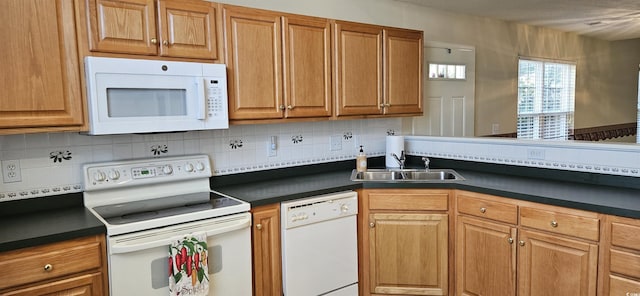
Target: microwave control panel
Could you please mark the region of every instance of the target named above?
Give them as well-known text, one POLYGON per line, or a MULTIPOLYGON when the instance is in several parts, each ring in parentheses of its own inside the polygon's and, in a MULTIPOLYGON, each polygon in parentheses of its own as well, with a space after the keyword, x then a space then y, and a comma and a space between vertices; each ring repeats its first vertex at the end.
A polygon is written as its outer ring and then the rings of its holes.
POLYGON ((223 80, 216 78, 210 77, 205 79, 207 102, 207 114, 209 118, 219 118, 227 116, 227 112, 226 89, 226 85, 223 80))

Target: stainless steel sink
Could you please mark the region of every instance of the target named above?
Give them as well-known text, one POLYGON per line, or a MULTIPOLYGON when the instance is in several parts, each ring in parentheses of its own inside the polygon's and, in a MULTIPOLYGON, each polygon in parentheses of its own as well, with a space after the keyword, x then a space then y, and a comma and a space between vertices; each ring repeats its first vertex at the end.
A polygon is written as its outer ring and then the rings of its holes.
POLYGON ((449 169, 432 169, 428 170, 408 169, 369 169, 364 172, 358 172, 354 169, 351 176, 351 181, 364 181, 383 182, 387 181, 400 182, 443 182, 465 180, 462 176, 453 170, 449 169))

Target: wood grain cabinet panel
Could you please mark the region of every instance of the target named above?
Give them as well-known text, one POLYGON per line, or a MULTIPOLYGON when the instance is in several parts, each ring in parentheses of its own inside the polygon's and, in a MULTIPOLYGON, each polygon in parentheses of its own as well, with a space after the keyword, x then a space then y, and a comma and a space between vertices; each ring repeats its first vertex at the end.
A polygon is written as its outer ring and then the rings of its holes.
POLYGON ((290 118, 327 118, 332 115, 331 48, 330 23, 327 19, 303 16, 225 5, 224 10, 228 67, 229 71, 229 116, 231 120, 267 120, 290 118))
POLYGON ((522 230, 519 235, 518 250, 518 296, 543 295, 562 295, 595 296, 596 290, 598 259, 598 245, 594 243, 589 243, 532 231, 522 230))
POLYGON ((423 96, 423 50, 424 44, 422 31, 415 31, 385 28, 384 33, 384 75, 385 79, 384 88, 384 114, 422 114, 423 96))
POLYGON ((115 53, 173 57, 199 59, 214 61, 221 61, 221 49, 218 39, 218 24, 217 4, 199 0, 87 0, 89 30, 88 28, 89 50, 95 52, 115 53))
POLYGON ((597 292, 600 230, 600 218, 597 214, 584 211, 551 206, 477 193, 457 191, 456 266, 456 295, 516 295, 521 296, 544 295, 572 295, 595 296, 597 292))
POLYGON ((601 268, 603 275, 603 280, 602 295, 614 296, 619 295, 625 296, 630 295, 640 295, 640 220, 613 216, 605 216, 605 236, 602 254, 604 258, 601 268))
POLYGON ((512 226, 461 216, 457 218, 456 231, 456 295, 472 296, 477 295, 508 296, 516 295, 516 246, 515 242, 517 230, 512 226))
POLYGON ((443 214, 375 213, 370 215, 370 262, 371 292, 375 294, 405 295, 446 295, 448 288, 448 215, 443 214))
POLYGON ((521 207, 520 212, 520 223, 524 226, 546 231, 596 241, 599 239, 600 233, 599 231, 600 223, 599 219, 594 217, 588 217, 570 214, 557 211, 540 209, 527 207, 521 207))
POLYGON ((518 206, 514 204, 500 202, 483 198, 484 195, 474 193, 460 192, 457 195, 457 208, 459 213, 461 213, 478 217, 485 218, 511 224, 517 224, 518 220, 518 206))
POLYGON ((0 74, 0 134, 58 130, 70 130, 79 131, 84 123, 84 110, 80 86, 80 70, 76 37, 76 20, 73 0, 2 0, 0 4, 0 34, 3 38, 0 48, 3 60, 3 68, 0 74), (38 130, 29 130, 29 128, 41 128, 38 130))
POLYGON ((108 281, 106 255, 106 244, 104 235, 99 235, 80 238, 61 242, 0 253, 0 269, 7 271, 0 274, 0 295, 27 295, 31 296, 48 295, 108 295, 108 281))
POLYGON ((289 118, 316 117, 328 117, 332 115, 333 98, 332 93, 331 68, 331 37, 330 23, 327 19, 298 16, 284 16, 283 21, 283 35, 285 90, 284 94, 286 107, 284 117, 289 118))
POLYGON ((334 27, 334 37, 336 66, 334 72, 336 84, 336 116, 351 115, 378 115, 383 113, 383 75, 382 68, 383 50, 382 46, 383 34, 383 28, 378 26, 336 21, 334 27))
POLYGON ((281 252, 280 233, 281 229, 280 224, 280 204, 265 205, 251 209, 253 221, 252 235, 253 251, 253 284, 255 296, 282 296, 281 252))
POLYGON ((359 283, 360 295, 448 295, 452 290, 449 286, 449 229, 450 217, 448 213, 450 190, 428 189, 364 189, 359 191, 358 227, 359 243, 359 283))
POLYGON ((281 23, 280 14, 277 13, 226 5, 222 7, 225 21, 226 54, 228 72, 229 120, 252 119, 273 119, 282 118, 283 114, 280 106, 284 106, 283 99, 281 33, 281 23))

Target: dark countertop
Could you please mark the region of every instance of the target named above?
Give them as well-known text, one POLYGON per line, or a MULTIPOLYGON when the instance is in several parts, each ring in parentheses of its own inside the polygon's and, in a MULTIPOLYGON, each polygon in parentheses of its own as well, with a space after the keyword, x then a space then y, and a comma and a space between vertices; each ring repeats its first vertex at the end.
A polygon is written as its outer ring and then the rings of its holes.
POLYGON ((82 193, 14 201, 0 203, 0 252, 57 242, 81 237, 106 233, 106 226, 84 207, 82 200, 82 193))
POLYGON ((219 181, 212 183, 212 189, 248 202, 252 207, 340 191, 362 188, 434 188, 458 189, 547 204, 579 209, 632 218, 640 218, 640 189, 634 186, 640 186, 640 180, 624 178, 620 179, 607 176, 585 176, 578 174, 563 175, 567 172, 550 172, 546 170, 495 173, 465 168, 453 168, 467 180, 444 183, 365 182, 354 182, 350 180, 353 164, 331 170, 312 172, 307 175, 288 171, 284 177, 272 179, 279 173, 269 171, 270 178, 261 179, 256 173, 239 178, 244 181, 237 183, 237 176, 227 178, 221 177, 219 181), (559 178, 563 181, 554 180, 549 178, 559 178))
MULTIPOLYGON (((444 167, 454 169, 467 180, 448 183, 354 182, 349 180, 356 161, 345 161, 214 177, 210 179, 212 189, 249 202, 253 207, 330 193, 361 188, 441 188, 465 190, 523 200, 592 211, 614 215, 640 219, 640 178, 622 177, 541 169, 521 168, 499 165, 486 165, 475 163, 432 160, 433 167, 444 167)), ((67 195, 3 202, 0 206, 0 252, 61 241, 86 236, 106 233, 106 227, 84 207, 81 192, 67 195)), ((369 159, 370 167, 384 166, 384 160, 369 159)))

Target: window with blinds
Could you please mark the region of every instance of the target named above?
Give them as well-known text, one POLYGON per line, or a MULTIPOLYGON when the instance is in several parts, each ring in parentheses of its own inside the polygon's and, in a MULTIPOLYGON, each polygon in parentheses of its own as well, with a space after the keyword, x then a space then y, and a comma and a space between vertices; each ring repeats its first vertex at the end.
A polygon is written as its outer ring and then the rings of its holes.
POLYGON ((521 58, 519 62, 518 89, 518 106, 517 137, 523 139, 536 139, 567 140, 572 133, 575 103, 575 84, 576 68, 574 64, 551 61, 537 60, 521 58))

